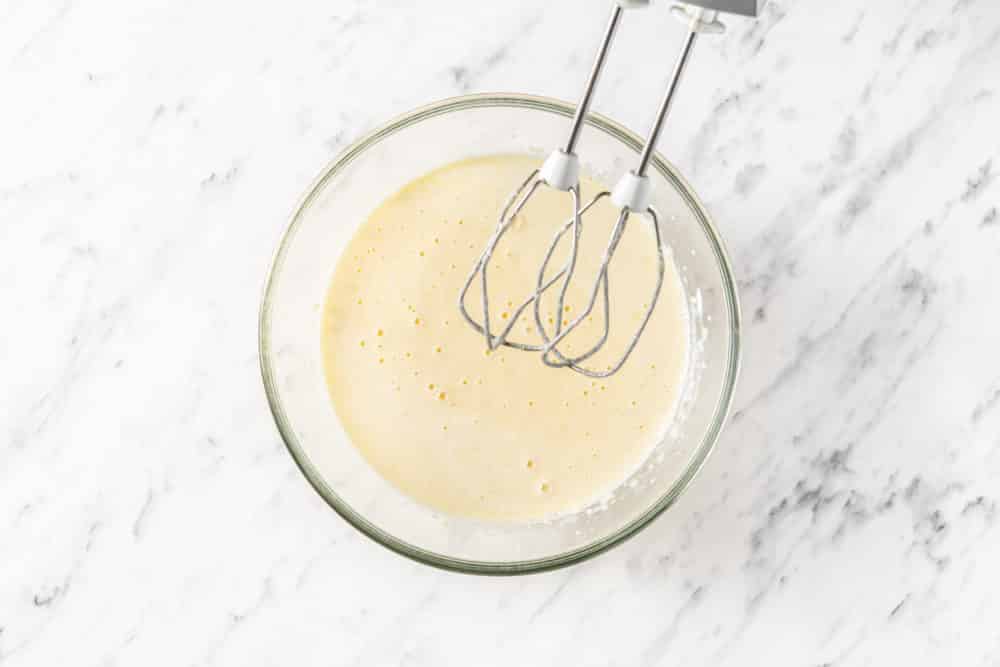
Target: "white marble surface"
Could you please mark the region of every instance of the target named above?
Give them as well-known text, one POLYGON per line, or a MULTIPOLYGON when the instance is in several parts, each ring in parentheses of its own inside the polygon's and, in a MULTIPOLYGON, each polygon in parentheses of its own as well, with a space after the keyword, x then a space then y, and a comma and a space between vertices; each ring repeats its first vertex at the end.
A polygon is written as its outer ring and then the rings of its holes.
MULTIPOLYGON (((405 2, 0 1, 0 369, 0 665, 554 665, 1000 665, 1000 213, 1000 6, 991 0, 775 0, 757 25, 734 19, 729 34, 701 44, 661 147, 696 186, 726 234, 743 290, 746 353, 735 416, 707 467, 680 503, 637 538, 600 558, 569 570, 518 579, 477 578, 441 572, 401 559, 362 537, 332 513, 303 480, 277 437, 261 389, 256 358, 256 319, 260 283, 287 213, 313 176, 358 134, 420 103, 468 91, 519 90, 574 99, 607 14, 605 1, 405 2)), ((683 31, 661 9, 658 15, 627 22, 595 107, 642 131, 683 31)))

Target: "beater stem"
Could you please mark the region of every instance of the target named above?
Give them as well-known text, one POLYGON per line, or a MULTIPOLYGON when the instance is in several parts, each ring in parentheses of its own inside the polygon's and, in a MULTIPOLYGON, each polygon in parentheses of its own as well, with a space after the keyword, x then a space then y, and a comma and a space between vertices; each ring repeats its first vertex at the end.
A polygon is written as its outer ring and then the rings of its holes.
POLYGON ((608 24, 603 40, 596 57, 583 95, 575 111, 569 136, 565 146, 564 152, 569 154, 573 153, 585 118, 589 109, 593 95, 621 17, 623 10, 622 5, 616 4, 608 24))
POLYGON ((648 165, 651 159, 670 108, 675 93, 699 32, 700 15, 696 15, 692 18, 688 34, 675 64, 669 83, 658 110, 656 118, 643 148, 638 165, 634 173, 639 176, 644 176, 648 165))

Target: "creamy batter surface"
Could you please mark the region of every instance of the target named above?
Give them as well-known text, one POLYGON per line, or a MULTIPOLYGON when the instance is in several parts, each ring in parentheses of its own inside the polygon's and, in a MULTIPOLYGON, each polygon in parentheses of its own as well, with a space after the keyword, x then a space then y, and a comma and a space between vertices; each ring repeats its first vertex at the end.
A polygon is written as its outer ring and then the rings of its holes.
MULTIPOLYGON (((408 184, 378 207, 358 230, 336 266, 323 312, 322 350, 331 400, 351 440, 375 469, 408 496, 441 512, 484 519, 512 521, 534 520, 578 509, 613 489, 643 462, 670 422, 686 369, 688 350, 687 311, 676 269, 670 261, 659 303, 640 342, 621 372, 597 381, 567 370, 543 366, 538 354, 504 348, 487 354, 484 340, 460 317, 455 300, 492 230, 504 199, 538 163, 528 156, 495 156, 452 163, 408 184)), ((568 195, 542 187, 505 237, 489 270, 491 309, 495 331, 532 290, 541 257, 570 208, 568 195)), ((608 347, 588 362, 599 368, 621 353, 634 331, 655 285, 655 249, 647 219, 635 217, 627 229, 611 268, 612 316, 608 347)), ((570 319, 583 307, 617 212, 605 199, 587 213, 580 251, 580 267, 564 313, 555 313, 555 298, 543 300, 545 320, 570 319)), ((569 352, 586 350, 602 328, 599 309, 567 341, 569 352)), ((516 340, 537 342, 530 308, 515 327, 516 340)), ((481 309, 478 281, 469 293, 468 307, 478 320, 481 309)), ((584 201, 601 186, 583 179, 584 201)))

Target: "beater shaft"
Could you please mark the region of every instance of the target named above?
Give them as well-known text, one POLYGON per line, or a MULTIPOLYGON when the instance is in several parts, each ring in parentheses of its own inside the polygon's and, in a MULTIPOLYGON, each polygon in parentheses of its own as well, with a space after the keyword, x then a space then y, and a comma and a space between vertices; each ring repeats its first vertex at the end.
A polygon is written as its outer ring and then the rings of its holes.
POLYGON ((613 10, 606 29, 605 34, 595 59, 583 94, 575 112, 571 125, 570 133, 563 149, 564 153, 573 154, 584 121, 591 104, 592 98, 607 58, 611 44, 615 36, 624 9, 620 4, 616 4, 613 10))
POLYGON ((649 163, 653 155, 680 81, 699 33, 697 27, 700 17, 692 17, 692 23, 676 61, 653 124, 649 132, 637 166, 634 171, 639 177, 644 176, 649 163))

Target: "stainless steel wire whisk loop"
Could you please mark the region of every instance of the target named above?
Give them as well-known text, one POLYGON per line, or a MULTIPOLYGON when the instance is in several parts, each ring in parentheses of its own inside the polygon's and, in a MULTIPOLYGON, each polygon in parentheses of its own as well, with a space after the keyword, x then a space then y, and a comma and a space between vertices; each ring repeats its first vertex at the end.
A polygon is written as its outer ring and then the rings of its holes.
POLYGON ((497 225, 464 285, 459 297, 459 308, 465 320, 485 338, 489 350, 504 346, 540 353, 542 361, 548 366, 569 368, 590 377, 607 377, 621 369, 636 346, 653 313, 659 298, 665 274, 665 258, 658 214, 650 205, 652 197, 651 184, 646 172, 695 41, 699 32, 722 32, 715 11, 681 5, 676 7, 688 23, 688 32, 635 168, 624 175, 612 191, 600 192, 584 205, 580 200, 579 161, 574 150, 624 9, 649 5, 649 0, 617 0, 574 117, 564 149, 554 150, 540 168, 532 172, 510 196, 503 207, 497 225), (495 335, 492 330, 489 311, 488 268, 493 254, 514 220, 542 185, 569 193, 572 207, 568 218, 556 231, 539 268, 534 291, 513 310, 506 325, 495 335), (655 287, 637 328, 616 360, 600 369, 588 367, 583 364, 600 351, 609 340, 611 326, 610 267, 632 214, 646 217, 652 226, 657 262, 655 287), (607 243, 585 308, 564 324, 562 319, 566 297, 575 276, 580 238, 583 231, 582 216, 599 201, 608 197, 620 211, 607 243), (560 349, 560 344, 592 314, 599 301, 603 317, 600 337, 582 353, 572 356, 560 349), (526 309, 532 307, 535 329, 541 342, 533 343, 510 340, 510 333, 526 309), (481 279, 482 323, 476 321, 465 307, 466 296, 477 276, 481 279), (559 285, 556 301, 556 313, 551 330, 542 321, 542 296, 555 285, 559 285), (546 275, 557 248, 569 232, 569 248, 565 262, 551 277, 546 275))

